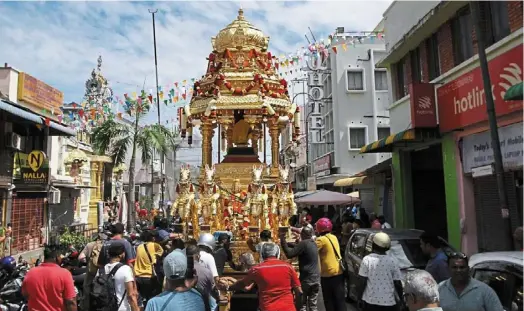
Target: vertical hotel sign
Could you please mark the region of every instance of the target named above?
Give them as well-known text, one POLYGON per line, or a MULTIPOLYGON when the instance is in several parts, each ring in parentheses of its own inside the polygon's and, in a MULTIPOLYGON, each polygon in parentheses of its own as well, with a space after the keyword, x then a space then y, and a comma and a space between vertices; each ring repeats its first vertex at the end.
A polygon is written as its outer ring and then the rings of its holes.
POLYGON ((327 68, 325 65, 326 57, 325 58, 320 55, 312 55, 307 59, 308 77, 308 106, 310 106, 311 111, 309 114, 310 118, 309 123, 309 130, 311 134, 311 144, 318 144, 325 143, 325 138, 322 132, 325 126, 324 118, 322 115, 321 109, 323 105, 324 95, 323 77, 327 68))
POLYGON ((54 114, 54 112, 58 113, 63 104, 63 93, 60 91, 25 73, 20 73, 18 77, 18 100, 24 103, 31 105, 35 112, 40 113, 45 112, 54 114))

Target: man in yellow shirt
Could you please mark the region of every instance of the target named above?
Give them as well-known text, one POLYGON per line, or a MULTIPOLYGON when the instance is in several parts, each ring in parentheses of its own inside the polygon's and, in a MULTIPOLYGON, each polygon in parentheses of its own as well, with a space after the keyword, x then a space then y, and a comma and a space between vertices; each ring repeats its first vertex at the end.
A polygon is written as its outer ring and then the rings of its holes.
POLYGON ((322 218, 317 221, 316 225, 317 237, 315 241, 316 242, 319 253, 321 273, 321 285, 324 303, 326 311, 346 311, 345 300, 344 281, 343 271, 341 267, 341 255, 339 243, 337 237, 331 234, 332 228, 333 227, 331 221, 327 218, 322 218))
POLYGON ((161 257, 163 253, 163 249, 158 243, 154 242, 154 234, 150 231, 144 231, 141 238, 144 243, 138 246, 136 252, 136 260, 133 268, 139 293, 144 302, 144 308, 147 303, 147 301, 159 294, 162 290, 162 285, 160 280, 159 280, 154 272, 154 265, 158 257, 161 257))

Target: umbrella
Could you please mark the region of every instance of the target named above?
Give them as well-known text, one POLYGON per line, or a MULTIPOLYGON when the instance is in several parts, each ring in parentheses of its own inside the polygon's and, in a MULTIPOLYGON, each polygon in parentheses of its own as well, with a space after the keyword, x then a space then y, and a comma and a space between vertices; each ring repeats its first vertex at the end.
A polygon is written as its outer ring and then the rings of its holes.
POLYGON ((352 192, 348 194, 347 195, 354 198, 359 198, 359 191, 355 191, 353 192, 352 192))
POLYGON ((297 203, 313 205, 335 205, 355 203, 360 201, 359 199, 343 194, 336 192, 325 190, 321 190, 312 194, 296 199, 295 202, 297 203))

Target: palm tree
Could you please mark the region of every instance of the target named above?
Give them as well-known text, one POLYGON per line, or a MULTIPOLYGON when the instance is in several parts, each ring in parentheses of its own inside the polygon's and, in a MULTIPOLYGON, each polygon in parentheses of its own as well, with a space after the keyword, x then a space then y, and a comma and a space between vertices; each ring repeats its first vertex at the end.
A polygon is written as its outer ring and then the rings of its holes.
POLYGON ((110 117, 93 131, 92 135, 93 149, 98 154, 111 154, 114 166, 124 163, 129 149, 131 147, 131 157, 129 165, 129 190, 128 199, 128 231, 135 227, 136 220, 136 211, 134 207, 135 197, 134 186, 135 188, 135 166, 137 149, 141 151, 141 160, 142 164, 147 164, 151 163, 154 150, 160 151, 164 155, 175 147, 175 133, 162 125, 156 124, 143 127, 139 126, 139 122, 146 114, 149 110, 149 105, 146 97, 142 93, 142 100, 132 100, 126 97, 126 102, 130 103, 127 107, 126 112, 135 118, 133 125, 116 121, 113 116, 110 117))

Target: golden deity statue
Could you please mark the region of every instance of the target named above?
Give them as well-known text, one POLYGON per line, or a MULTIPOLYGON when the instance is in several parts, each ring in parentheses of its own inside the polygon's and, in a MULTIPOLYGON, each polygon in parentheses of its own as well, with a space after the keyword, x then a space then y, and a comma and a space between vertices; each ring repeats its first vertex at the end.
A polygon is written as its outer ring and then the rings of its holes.
POLYGON ((178 195, 173 205, 172 212, 174 217, 175 212, 178 211, 181 218, 182 228, 182 232, 188 237, 198 237, 199 233, 198 223, 199 217, 198 205, 195 199, 195 194, 191 178, 190 165, 182 166, 180 170, 180 176, 176 191, 178 195))
POLYGON ((224 229, 224 215, 222 209, 222 204, 220 198, 220 192, 214 178, 215 170, 215 166, 210 167, 206 165, 205 170, 205 179, 200 186, 200 198, 198 202, 198 210, 203 218, 203 224, 210 226, 210 231, 213 232, 224 229))
POLYGON ((259 228, 259 231, 270 229, 269 216, 268 195, 266 192, 266 187, 262 180, 262 174, 264 170, 264 166, 253 166, 252 175, 253 179, 248 188, 248 193, 247 200, 244 211, 249 218, 249 226, 259 228))
POLYGON ((248 143, 251 138, 251 127, 244 119, 240 119, 233 127, 231 141, 238 147, 247 147, 248 143))

